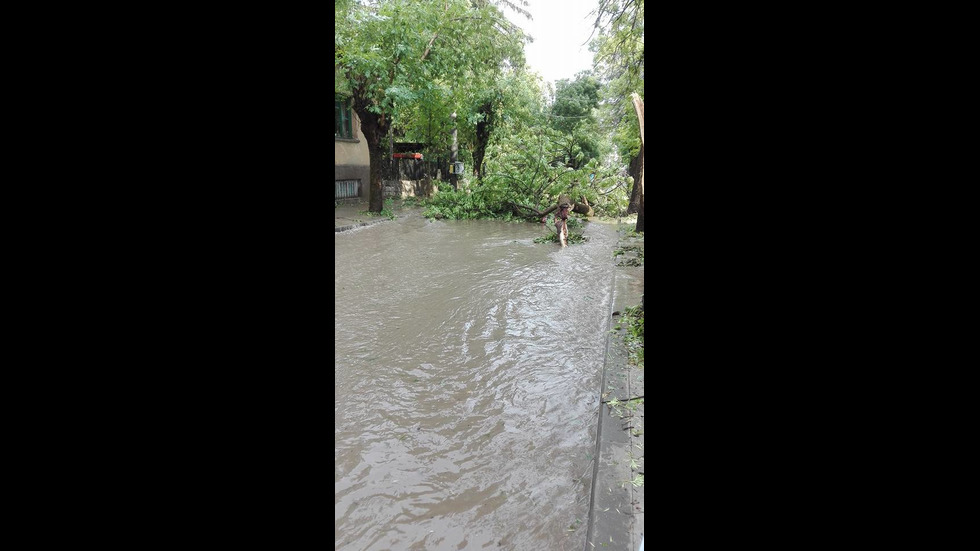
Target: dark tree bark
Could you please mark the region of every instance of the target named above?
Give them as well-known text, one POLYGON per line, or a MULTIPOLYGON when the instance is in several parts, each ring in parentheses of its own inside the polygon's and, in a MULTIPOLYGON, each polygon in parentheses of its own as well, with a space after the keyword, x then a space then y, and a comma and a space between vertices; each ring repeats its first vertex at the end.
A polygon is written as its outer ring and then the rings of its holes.
POLYGON ((633 177, 634 181, 631 191, 631 198, 626 213, 629 214, 638 213, 640 209, 640 178, 644 168, 644 148, 642 143, 638 155, 632 160, 629 166, 629 174, 633 177))
MULTIPOLYGON (((639 186, 640 192, 640 203, 637 222, 635 231, 638 233, 644 231, 644 214, 645 186, 643 165, 641 161, 640 170, 639 186)), ((638 118, 641 143, 641 158, 642 156, 642 148, 645 142, 644 135, 644 104, 642 100, 635 91, 631 96, 638 118)))
POLYGON ((640 232, 644 232, 644 197, 645 196, 641 195, 640 200, 640 207, 638 213, 636 227, 634 231, 638 233, 640 232))
MULTIPOLYGON (((634 175, 634 196, 638 198, 636 210, 631 212, 637 212, 637 219, 636 226, 634 231, 638 233, 644 231, 644 204, 645 194, 641 192, 643 189, 644 165, 643 156, 644 150, 641 144, 638 167, 638 171, 634 175)), ((631 200, 631 208, 632 206, 632 198, 631 200)), ((627 212, 630 213, 629 209, 627 212)))
MULTIPOLYGON (((639 182, 640 195, 639 200, 639 208, 637 214, 637 219, 635 232, 639 233, 644 231, 644 215, 645 209, 644 205, 645 199, 645 194, 644 190, 645 188, 643 164, 641 161, 640 165, 639 182)), ((642 153, 642 145, 641 147, 641 155, 642 153)))
POLYGON ((367 143, 369 151, 370 176, 369 195, 369 212, 381 212, 383 205, 382 161, 384 157, 383 137, 388 134, 388 122, 383 115, 376 114, 368 110, 366 103, 355 98, 353 107, 361 122, 361 130, 367 143))
POLYGON ((494 123, 494 114, 492 102, 488 102, 479 107, 479 112, 484 114, 484 118, 476 125, 476 140, 473 153, 473 174, 478 184, 482 181, 482 166, 486 150, 493 127, 494 123))

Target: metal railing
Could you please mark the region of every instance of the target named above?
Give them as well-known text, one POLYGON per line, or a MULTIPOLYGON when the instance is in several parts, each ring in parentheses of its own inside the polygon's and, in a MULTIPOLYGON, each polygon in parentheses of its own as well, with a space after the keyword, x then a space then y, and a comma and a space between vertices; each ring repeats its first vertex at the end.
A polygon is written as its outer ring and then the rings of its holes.
POLYGON ((441 173, 442 179, 448 179, 449 172, 448 163, 442 160, 423 160, 400 158, 394 159, 381 159, 380 166, 382 180, 421 180, 427 177, 435 179, 437 172, 441 173))
POLYGON ((342 199, 359 197, 360 185, 360 180, 337 180, 335 183, 335 199, 342 199))

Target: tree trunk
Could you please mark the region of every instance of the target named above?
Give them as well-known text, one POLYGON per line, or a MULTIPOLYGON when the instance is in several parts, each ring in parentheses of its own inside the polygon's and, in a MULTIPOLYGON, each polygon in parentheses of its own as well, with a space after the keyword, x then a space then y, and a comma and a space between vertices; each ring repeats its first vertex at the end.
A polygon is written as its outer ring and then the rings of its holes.
POLYGON ((638 211, 637 221, 636 226, 634 231, 638 233, 644 231, 644 219, 643 196, 641 193, 640 202, 640 207, 638 211))
POLYGON ((493 104, 489 102, 482 105, 479 110, 480 113, 484 114, 484 118, 476 125, 476 140, 473 153, 473 175, 479 185, 482 180, 482 166, 491 131, 493 127, 493 104))
POLYGON ((382 139, 388 132, 387 124, 383 117, 382 117, 364 108, 355 110, 361 121, 361 130, 368 145, 370 168, 369 201, 369 212, 380 212, 383 208, 383 199, 382 162, 384 155, 382 139))
POLYGON ((644 172, 641 163, 640 180, 639 178, 640 196, 640 204, 637 216, 637 220, 635 232, 639 233, 644 231, 644 214, 645 210, 644 205, 645 195, 643 185, 644 187, 644 172))
MULTIPOLYGON (((644 199, 645 193, 644 170, 641 162, 639 184, 640 194, 640 207, 638 213, 638 217, 635 231, 638 233, 644 231, 644 199)), ((638 118, 641 143, 641 152, 645 142, 644 135, 644 103, 637 93, 633 92, 631 96, 638 118)))
POLYGON ((575 203, 572 211, 581 214, 583 214, 590 217, 594 216, 594 212, 592 208, 589 204, 586 197, 582 196, 582 203, 575 203))
MULTIPOLYGON (((644 206, 645 194, 643 189, 644 183, 644 168, 642 160, 639 166, 640 166, 639 177, 635 182, 636 188, 640 190, 639 197, 639 207, 637 211, 637 219, 636 226, 634 231, 638 233, 644 231, 644 213, 645 211, 644 206)), ((641 144, 641 156, 643 152, 643 147, 641 144)))
POLYGON ((644 147, 642 143, 638 154, 631 162, 629 168, 629 173, 634 179, 630 196, 630 201, 626 213, 629 214, 637 213, 640 208, 640 177, 644 168, 644 147))

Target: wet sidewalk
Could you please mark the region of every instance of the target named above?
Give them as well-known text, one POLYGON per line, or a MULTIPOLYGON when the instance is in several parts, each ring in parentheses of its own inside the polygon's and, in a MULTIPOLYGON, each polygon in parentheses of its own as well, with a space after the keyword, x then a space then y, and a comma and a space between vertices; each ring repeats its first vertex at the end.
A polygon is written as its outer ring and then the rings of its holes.
POLYGON ((358 202, 348 202, 335 204, 335 232, 339 232, 353 229, 357 227, 369 225, 387 220, 387 218, 376 216, 371 216, 365 213, 368 209, 368 205, 367 201, 362 201, 358 202))
MULTIPOLYGON (((587 549, 602 549, 622 551, 637 551, 643 542, 645 449, 644 444, 644 370, 628 364, 628 353, 624 343, 627 327, 621 320, 626 308, 639 305, 643 294, 643 266, 637 265, 636 251, 615 257, 617 265, 612 293, 613 297, 606 357, 602 378, 601 407, 597 440, 597 462, 594 467, 591 507, 588 520, 587 549)), ((638 246, 642 252, 643 240, 635 237, 630 239, 621 238, 619 245, 638 246)))

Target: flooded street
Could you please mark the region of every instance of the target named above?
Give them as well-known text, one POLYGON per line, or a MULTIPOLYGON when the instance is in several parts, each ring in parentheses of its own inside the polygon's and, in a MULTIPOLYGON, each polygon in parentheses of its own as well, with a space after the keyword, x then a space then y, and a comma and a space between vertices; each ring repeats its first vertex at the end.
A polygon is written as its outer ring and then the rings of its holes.
POLYGON ((599 223, 586 224, 587 243, 562 249, 556 244, 532 242, 549 231, 540 224, 482 221, 430 222, 410 210, 396 220, 335 234, 335 358, 335 547, 336 551, 497 549, 554 551, 584 549, 599 406, 599 390, 611 304, 615 229, 599 223))

